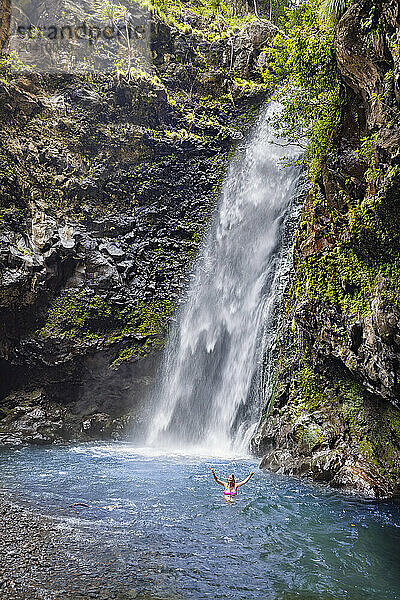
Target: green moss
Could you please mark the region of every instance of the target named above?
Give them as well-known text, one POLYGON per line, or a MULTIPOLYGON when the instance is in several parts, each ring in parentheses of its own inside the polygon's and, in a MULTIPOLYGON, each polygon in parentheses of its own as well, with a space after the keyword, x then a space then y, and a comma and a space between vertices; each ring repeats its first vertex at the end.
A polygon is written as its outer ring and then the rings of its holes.
POLYGON ((377 272, 375 267, 357 255, 354 249, 338 246, 333 250, 319 254, 315 254, 304 260, 301 269, 296 292, 297 298, 303 301, 307 300, 312 303, 324 302, 339 306, 344 311, 351 314, 368 314, 370 310, 370 301, 375 277, 377 272))
POLYGON ((360 454, 377 467, 381 475, 399 484, 400 476, 400 411, 389 404, 386 404, 379 408, 378 414, 375 414, 368 419, 368 426, 360 443, 360 454))
POLYGON ((136 336, 138 343, 149 338, 162 337, 169 319, 173 313, 174 308, 172 303, 167 300, 138 301, 134 305, 125 307, 121 309, 114 305, 110 305, 107 300, 97 295, 91 295, 86 291, 65 292, 55 300, 48 312, 46 324, 36 334, 45 337, 65 338, 75 340, 99 341, 109 343, 119 341, 128 336, 136 336))
POLYGON ((252 95, 260 93, 266 94, 269 90, 267 85, 263 83, 259 83, 237 77, 232 80, 232 93, 235 98, 248 95, 252 95))
POLYGON ((397 224, 400 217, 400 210, 398 200, 400 185, 400 167, 396 165, 383 170, 376 161, 366 170, 365 177, 368 186, 368 190, 364 198, 359 202, 354 203, 349 209, 348 220, 348 228, 350 234, 358 246, 371 254, 386 256, 387 255, 398 255, 399 230, 397 224))
POLYGON ((111 363, 111 367, 117 366, 126 361, 133 361, 138 360, 157 350, 161 350, 164 348, 165 342, 163 339, 157 338, 155 339, 150 339, 146 340, 143 344, 139 345, 137 344, 133 345, 129 344, 120 351, 116 359, 111 363))
POLYGON ((0 57, 0 82, 6 84, 15 77, 15 72, 28 72, 33 70, 33 67, 30 66, 23 63, 19 57, 17 51, 13 50, 8 54, 0 57))
POLYGON ((169 318, 173 315, 174 307, 171 301, 167 300, 153 300, 148 302, 142 301, 137 302, 132 309, 127 309, 122 318, 127 318, 128 326, 132 327, 132 332, 145 336, 158 336, 164 333, 169 318))
POLYGON ((397 440, 400 447, 400 411, 394 407, 390 407, 385 414, 384 418, 384 422, 387 429, 397 440))
POLYGON ((344 379, 339 379, 337 383, 339 388, 338 398, 341 403, 341 410, 345 423, 354 434, 356 430, 360 432, 362 427, 364 427, 366 423, 366 419, 364 407, 364 400, 361 388, 354 382, 344 379))
POLYGON ((300 267, 297 281, 296 296, 299 302, 317 305, 324 303, 338 307, 339 311, 349 315, 362 316, 371 314, 371 303, 377 293, 377 287, 383 300, 398 304, 398 283, 400 276, 400 257, 398 248, 394 247, 391 253, 385 257, 374 259, 359 253, 354 248, 343 245, 338 245, 332 250, 328 250, 319 254, 314 254, 304 259, 300 267))
POLYGON ((339 377, 335 382, 337 390, 336 397, 350 440, 350 444, 357 450, 360 457, 375 467, 383 477, 393 480, 398 481, 400 474, 400 412, 388 403, 381 400, 377 402, 366 395, 361 385, 345 377, 339 377))
POLYGON ((326 441, 323 429, 318 425, 314 423, 304 426, 300 426, 296 431, 297 438, 302 445, 303 445, 310 451, 314 449, 326 441))
POLYGON ((290 393, 294 400, 294 411, 297 415, 304 412, 312 413, 321 409, 324 402, 324 397, 323 390, 320 388, 318 378, 312 366, 305 357, 302 361, 299 369, 295 372, 291 382, 290 393))

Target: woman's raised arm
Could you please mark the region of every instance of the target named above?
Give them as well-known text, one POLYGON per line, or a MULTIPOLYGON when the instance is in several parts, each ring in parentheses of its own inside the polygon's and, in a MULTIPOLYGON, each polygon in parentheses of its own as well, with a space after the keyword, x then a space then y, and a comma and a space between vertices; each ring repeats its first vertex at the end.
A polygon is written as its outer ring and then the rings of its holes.
POLYGON ((218 479, 218 478, 215 473, 215 469, 211 468, 211 471, 214 478, 217 483, 224 486, 227 485, 226 482, 224 482, 218 479))
POLYGON ((242 481, 236 484, 236 488, 241 486, 247 483, 254 474, 254 472, 250 472, 250 473, 247 478, 246 478, 242 481))

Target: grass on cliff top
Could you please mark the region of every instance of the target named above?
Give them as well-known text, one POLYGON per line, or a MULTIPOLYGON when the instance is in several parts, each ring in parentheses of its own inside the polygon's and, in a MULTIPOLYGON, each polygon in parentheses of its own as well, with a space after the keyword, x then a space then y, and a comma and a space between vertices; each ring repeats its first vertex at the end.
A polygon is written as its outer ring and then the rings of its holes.
POLYGON ((161 20, 175 27, 183 33, 191 33, 210 40, 227 38, 238 32, 247 24, 258 19, 268 20, 275 24, 280 25, 286 20, 287 12, 297 5, 295 0, 281 0, 277 2, 248 2, 216 0, 137 0, 139 4, 146 8, 154 14, 161 20))

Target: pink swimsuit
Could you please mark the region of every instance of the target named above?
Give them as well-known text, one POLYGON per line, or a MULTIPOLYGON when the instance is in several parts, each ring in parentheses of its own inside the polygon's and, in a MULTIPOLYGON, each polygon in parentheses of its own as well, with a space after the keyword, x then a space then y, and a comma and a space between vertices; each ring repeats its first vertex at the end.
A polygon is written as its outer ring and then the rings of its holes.
POLYGON ((232 491, 234 492, 224 491, 224 495, 234 496, 237 495, 237 491, 236 490, 232 491))

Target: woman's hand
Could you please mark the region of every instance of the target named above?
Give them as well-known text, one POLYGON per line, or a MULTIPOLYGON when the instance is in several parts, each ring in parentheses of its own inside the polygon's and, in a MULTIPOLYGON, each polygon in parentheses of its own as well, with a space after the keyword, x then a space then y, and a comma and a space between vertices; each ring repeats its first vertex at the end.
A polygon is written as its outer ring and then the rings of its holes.
POLYGON ((211 468, 211 471, 214 478, 217 483, 221 485, 225 485, 225 482, 222 481, 218 479, 218 478, 215 473, 215 469, 213 468, 211 468))

